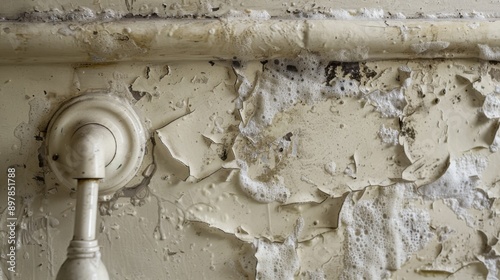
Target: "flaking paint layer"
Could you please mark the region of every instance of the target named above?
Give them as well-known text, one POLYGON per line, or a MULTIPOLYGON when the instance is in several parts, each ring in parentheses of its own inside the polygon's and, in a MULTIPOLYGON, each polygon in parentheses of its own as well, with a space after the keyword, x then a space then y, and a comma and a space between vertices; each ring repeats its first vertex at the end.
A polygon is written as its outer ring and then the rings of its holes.
MULTIPOLYGON (((159 64, 129 63, 90 65, 0 66, 0 95, 7 101, 2 103, 2 168, 16 166, 18 175, 19 223, 18 273, 8 275, 3 261, 2 271, 7 279, 52 279, 63 261, 67 244, 71 237, 74 206, 71 190, 59 185, 45 163, 52 158, 43 155, 44 131, 50 116, 66 98, 103 89, 127 99, 146 120, 144 124, 151 133, 141 173, 110 201, 101 203, 98 234, 105 262, 112 279, 233 279, 237 278, 282 279, 354 279, 359 276, 375 279, 417 279, 426 276, 436 279, 474 277, 496 279, 498 271, 498 210, 500 154, 495 150, 498 140, 497 92, 499 67, 495 63, 467 60, 434 60, 345 63, 310 54, 298 58, 263 61, 223 61, 177 62, 159 64)), ((5 210, 1 209, 1 222, 6 220, 5 210)))

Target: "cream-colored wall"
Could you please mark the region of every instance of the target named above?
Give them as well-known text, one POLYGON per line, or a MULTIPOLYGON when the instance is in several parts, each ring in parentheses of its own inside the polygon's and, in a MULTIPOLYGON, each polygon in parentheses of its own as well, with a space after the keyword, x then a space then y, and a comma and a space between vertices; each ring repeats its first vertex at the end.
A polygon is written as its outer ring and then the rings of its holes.
MULTIPOLYGON (((150 136, 143 166, 129 186, 129 197, 101 203, 97 229, 103 260, 112 279, 254 279, 330 279, 388 278, 393 279, 497 279, 500 255, 498 250, 498 211, 500 154, 492 144, 499 140, 499 99, 500 68, 497 63, 472 59, 435 59, 374 61, 339 64, 324 56, 304 53, 298 58, 261 61, 190 61, 80 63, 36 64, 0 64, 1 170, 16 167, 18 240, 16 274, 7 273, 7 241, 6 183, 1 184, 2 279, 53 279, 64 259, 73 228, 74 196, 68 188, 59 185, 46 163, 51 157, 44 154, 44 132, 50 117, 65 99, 102 89, 128 100, 145 120, 150 136), (399 135, 396 143, 385 143, 382 126, 399 135)), ((109 8, 122 14, 127 13, 127 4, 134 13, 158 10, 159 15, 179 15, 221 8, 213 13, 247 9, 266 10, 273 16, 287 16, 286 9, 309 10, 311 3, 300 1, 286 3, 254 1, 212 2, 186 1, 164 12, 162 2, 145 4, 139 1, 91 1, 78 4, 97 11, 109 8)), ((408 15, 464 12, 473 16, 470 2, 443 1, 439 6, 423 3, 421 8, 409 3, 347 1, 334 4, 317 0, 317 6, 338 9, 383 8, 386 12, 401 12, 408 15)), ((49 1, 36 4, 10 1, 0 4, 2 16, 13 19, 22 11, 78 8, 49 1)), ((495 13, 497 3, 485 2, 473 7, 477 12, 495 13)))

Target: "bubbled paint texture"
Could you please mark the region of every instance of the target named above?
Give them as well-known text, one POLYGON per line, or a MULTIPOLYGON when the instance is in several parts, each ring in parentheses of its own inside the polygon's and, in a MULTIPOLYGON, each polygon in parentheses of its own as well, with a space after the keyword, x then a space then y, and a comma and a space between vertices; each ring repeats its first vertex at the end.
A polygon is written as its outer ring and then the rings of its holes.
POLYGON ((143 118, 150 135, 143 166, 134 180, 109 201, 101 203, 98 232, 103 258, 112 279, 233 279, 238 278, 279 279, 398 279, 418 279, 422 277, 466 279, 474 277, 496 279, 498 263, 498 208, 500 155, 494 147, 498 141, 498 109, 495 105, 500 69, 495 63, 464 60, 437 60, 340 63, 311 53, 298 58, 261 61, 208 61, 158 64, 128 63, 93 65, 2 66, 0 70, 4 79, 0 87, 4 117, 2 141, 3 168, 16 166, 19 180, 18 273, 13 275, 4 274, 5 279, 52 279, 64 260, 67 244, 71 238, 74 210, 73 193, 57 182, 47 165, 52 156, 43 154, 44 132, 49 118, 63 101, 70 97, 97 90, 106 90, 129 101, 143 118))

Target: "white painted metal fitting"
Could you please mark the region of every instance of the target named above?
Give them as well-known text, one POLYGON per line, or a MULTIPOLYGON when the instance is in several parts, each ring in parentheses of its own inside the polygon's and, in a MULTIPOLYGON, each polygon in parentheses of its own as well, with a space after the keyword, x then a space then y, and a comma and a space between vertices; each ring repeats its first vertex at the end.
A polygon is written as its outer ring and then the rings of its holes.
POLYGON ((105 166, 111 163, 116 153, 116 142, 112 133, 105 127, 99 124, 86 124, 76 130, 71 139, 72 161, 74 168, 72 177, 75 179, 101 179, 105 178, 105 166))
POLYGON ((55 114, 48 125, 46 151, 49 166, 59 180, 64 185, 74 189, 76 185, 76 179, 84 178, 95 179, 102 179, 99 185, 99 195, 101 200, 107 200, 113 195, 115 191, 123 187, 135 176, 141 165, 145 149, 146 139, 146 133, 140 119, 130 105, 118 97, 103 93, 87 93, 67 101, 55 114), (86 157, 86 162, 81 161, 86 157), (92 153, 84 154, 88 151, 92 153))
POLYGON ((97 239, 92 241, 71 241, 68 251, 68 257, 61 267, 55 280, 69 280, 67 279, 78 280, 82 279, 89 280, 108 280, 109 276, 106 268, 101 260, 97 239))

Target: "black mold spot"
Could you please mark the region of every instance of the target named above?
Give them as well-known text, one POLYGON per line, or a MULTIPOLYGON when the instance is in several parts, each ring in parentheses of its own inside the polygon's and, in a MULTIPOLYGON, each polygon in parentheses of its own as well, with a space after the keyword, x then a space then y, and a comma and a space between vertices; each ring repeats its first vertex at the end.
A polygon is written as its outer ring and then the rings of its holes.
POLYGON ((291 141, 291 136, 292 138, 293 134, 292 132, 288 132, 283 138, 287 141, 291 141))
POLYGON ((417 93, 418 97, 420 98, 424 98, 427 96, 420 90, 418 90, 417 93))
POLYGON ((40 168, 43 168, 45 165, 45 163, 43 155, 40 152, 38 155, 38 164, 40 168))
POLYGON ((222 154, 219 156, 221 160, 225 161, 226 159, 227 161, 228 156, 228 152, 226 148, 224 147, 222 151, 222 154))
POLYGON ((461 95, 456 95, 451 99, 453 100, 451 100, 453 104, 456 104, 461 102, 461 95))
POLYGON ((232 61, 232 66, 237 68, 241 67, 241 63, 242 62, 235 60, 232 61))
POLYGON ((343 77, 348 76, 348 75, 353 79, 359 81, 361 80, 360 65, 360 63, 356 62, 345 62, 331 61, 327 66, 325 69, 325 73, 328 82, 336 78, 337 77, 336 70, 339 66, 343 73, 343 77))
POLYGON ((268 60, 267 60, 260 61, 261 64, 264 65, 268 63, 268 60))
POLYGON ((286 67, 287 71, 294 72, 298 72, 298 70, 296 66, 292 65, 287 65, 286 67))
POLYGON ((212 61, 209 61, 209 63, 212 67, 213 66, 216 64, 212 61))
POLYGON ((40 176, 34 176, 32 179, 39 182, 44 183, 45 183, 44 177, 40 176))
POLYGON ((407 123, 403 123, 403 126, 401 131, 401 135, 405 137, 407 137, 413 140, 415 140, 416 136, 416 132, 414 128, 409 125, 411 124, 407 123))
POLYGON ((363 63, 363 73, 364 73, 366 78, 369 79, 374 78, 377 74, 377 72, 369 68, 363 63))
POLYGON ((59 157, 59 155, 58 154, 54 154, 52 157, 52 160, 57 161, 59 157))

